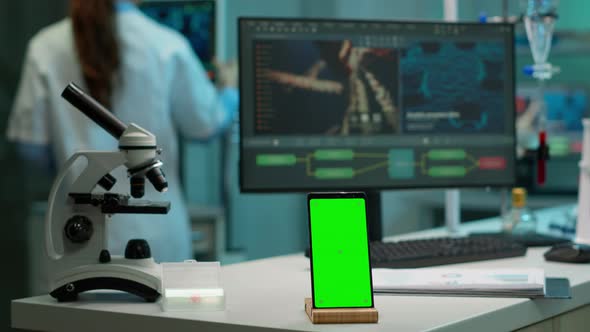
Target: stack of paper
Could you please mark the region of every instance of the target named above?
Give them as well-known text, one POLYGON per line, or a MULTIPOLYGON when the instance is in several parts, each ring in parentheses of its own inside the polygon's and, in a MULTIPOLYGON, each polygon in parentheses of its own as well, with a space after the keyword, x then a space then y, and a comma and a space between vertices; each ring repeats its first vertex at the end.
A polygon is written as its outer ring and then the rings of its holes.
POLYGON ((373 269, 373 287, 375 293, 402 294, 421 294, 444 295, 477 296, 512 297, 543 297, 545 293, 545 276, 543 270, 534 268, 520 269, 480 269, 425 268, 421 269, 373 269))

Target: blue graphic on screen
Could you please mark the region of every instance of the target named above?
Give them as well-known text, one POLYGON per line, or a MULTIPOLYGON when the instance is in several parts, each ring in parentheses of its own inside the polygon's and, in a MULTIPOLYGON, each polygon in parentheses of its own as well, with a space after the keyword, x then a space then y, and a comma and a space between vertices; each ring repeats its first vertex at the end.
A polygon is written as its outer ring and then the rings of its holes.
POLYGON ((401 51, 400 67, 401 71, 402 116, 404 132, 410 133, 431 132, 456 132, 501 133, 505 130, 504 115, 505 85, 504 46, 501 42, 474 42, 429 41, 411 43, 401 51), (439 118, 434 113, 441 113, 439 118))
POLYGON ((205 66, 209 66, 212 60, 214 43, 213 44, 214 32, 214 2, 204 1, 203 2, 187 3, 180 3, 172 2, 168 4, 164 3, 146 3, 142 4, 141 9, 145 14, 162 24, 170 28, 179 32, 187 38, 193 49, 205 66))

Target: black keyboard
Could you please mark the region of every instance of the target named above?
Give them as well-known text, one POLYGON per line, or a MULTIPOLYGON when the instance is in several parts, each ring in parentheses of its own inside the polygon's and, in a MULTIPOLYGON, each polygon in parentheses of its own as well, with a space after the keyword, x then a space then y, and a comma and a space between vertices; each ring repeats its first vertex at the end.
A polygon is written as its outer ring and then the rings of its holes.
POLYGON ((537 233, 527 234, 516 234, 494 233, 470 233, 470 236, 474 237, 479 236, 492 236, 496 237, 507 238, 514 241, 519 243, 527 247, 546 247, 564 243, 568 243, 572 240, 567 238, 561 237, 557 237, 550 235, 537 233))
POLYGON ((373 268, 413 268, 487 260, 511 257, 522 256, 526 254, 526 247, 511 239, 494 236, 479 235, 472 237, 448 237, 392 242, 370 242, 371 263, 373 268))

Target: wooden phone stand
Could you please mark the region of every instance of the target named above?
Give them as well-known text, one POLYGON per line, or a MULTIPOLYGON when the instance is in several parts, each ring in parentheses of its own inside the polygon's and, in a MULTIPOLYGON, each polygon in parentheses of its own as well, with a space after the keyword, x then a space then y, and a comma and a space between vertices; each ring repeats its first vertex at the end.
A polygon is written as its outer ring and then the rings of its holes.
POLYGON ((333 324, 356 323, 378 323, 378 311, 374 308, 347 308, 321 309, 313 308, 312 298, 305 298, 305 310, 309 318, 313 324, 333 324))

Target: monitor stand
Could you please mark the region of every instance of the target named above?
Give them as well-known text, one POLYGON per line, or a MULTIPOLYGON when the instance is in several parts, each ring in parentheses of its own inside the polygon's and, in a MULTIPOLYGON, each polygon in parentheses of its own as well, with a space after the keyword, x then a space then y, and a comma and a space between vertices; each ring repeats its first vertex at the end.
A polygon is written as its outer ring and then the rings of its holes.
POLYGON ((367 199, 367 212, 368 234, 368 238, 370 242, 378 241, 382 241, 382 211, 381 196, 381 192, 376 190, 371 191, 366 191, 367 199))
POLYGON ((461 217, 460 212, 460 189, 449 189, 445 191, 445 224, 448 232, 450 236, 459 236, 464 235, 460 230, 461 217))
MULTIPOLYGON (((383 234, 382 225, 382 207, 381 192, 374 190, 372 191, 366 191, 367 199, 367 210, 368 232, 368 237, 370 242, 378 241, 382 241, 383 234)), ((461 233, 459 229, 461 219, 460 218, 460 191, 457 189, 450 189, 445 191, 445 221, 448 232, 450 236, 461 236, 466 234, 461 233)))

